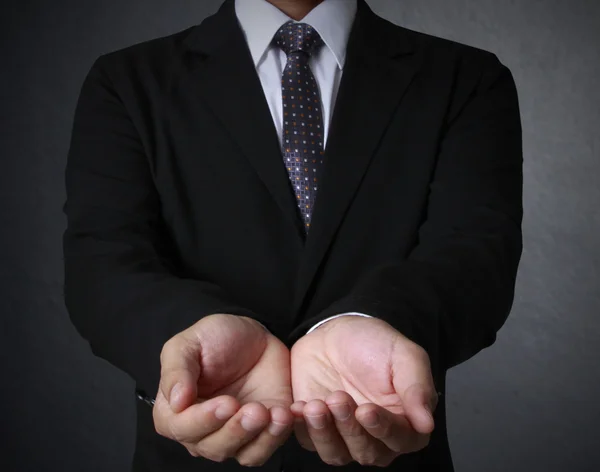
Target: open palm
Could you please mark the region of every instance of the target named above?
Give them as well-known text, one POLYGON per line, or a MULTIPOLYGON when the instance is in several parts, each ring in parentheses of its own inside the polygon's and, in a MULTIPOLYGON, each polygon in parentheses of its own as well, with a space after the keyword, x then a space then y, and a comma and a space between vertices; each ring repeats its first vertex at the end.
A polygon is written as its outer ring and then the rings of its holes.
POLYGON ((200 356, 200 374, 197 385, 198 402, 221 395, 230 395, 237 399, 241 405, 251 402, 260 402, 268 408, 277 405, 288 408, 292 402, 292 395, 290 381, 290 365, 289 350, 281 341, 252 320, 241 317, 224 315, 208 318, 198 331, 202 348, 200 356))
POLYGON ((389 329, 380 326, 381 320, 365 320, 352 317, 352 320, 346 320, 340 325, 325 325, 300 339, 293 347, 291 359, 292 367, 292 384, 295 400, 309 401, 313 399, 325 399, 329 394, 339 390, 347 391, 358 405, 372 403, 385 407, 395 413, 402 413, 402 402, 392 382, 391 361, 396 350, 397 338, 389 329))
POLYGON ((305 448, 318 451, 322 458, 332 464, 341 465, 353 459, 363 463, 375 463, 383 457, 386 463, 401 452, 418 449, 424 446, 433 427, 433 419, 426 409, 433 411, 435 390, 433 386, 428 357, 425 351, 382 320, 355 316, 345 316, 330 321, 298 340, 291 350, 292 384, 294 398, 293 413, 307 421, 296 425, 296 436, 305 448), (334 410, 339 406, 345 406, 345 411, 336 417, 334 410), (374 429, 367 427, 369 423, 375 424, 374 429))
POLYGON ((206 317, 167 341, 161 353, 161 380, 153 411, 155 427, 159 434, 179 442, 194 456, 200 456, 219 462, 231 457, 241 464, 250 466, 263 464, 291 433, 293 420, 290 408, 292 401, 289 351, 285 345, 253 319, 227 314, 214 314, 206 317))

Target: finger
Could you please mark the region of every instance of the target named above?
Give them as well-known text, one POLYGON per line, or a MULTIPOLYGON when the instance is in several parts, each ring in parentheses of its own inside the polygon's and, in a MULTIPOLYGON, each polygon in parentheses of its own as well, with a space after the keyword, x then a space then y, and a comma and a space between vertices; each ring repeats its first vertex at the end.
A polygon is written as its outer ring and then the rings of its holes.
POLYGON ((375 465, 395 454, 387 446, 378 439, 369 434, 365 428, 359 422, 354 415, 357 405, 353 398, 347 393, 343 391, 336 391, 329 395, 325 401, 332 413, 338 432, 344 441, 349 452, 353 459, 362 465, 375 465))
POLYGON ((174 412, 178 413, 193 404, 197 397, 197 383, 201 372, 200 357, 201 347, 196 338, 189 336, 182 332, 165 343, 160 355, 161 369, 161 377, 159 388, 174 412))
POLYGON ((340 435, 327 405, 321 400, 312 400, 305 405, 303 414, 307 425, 308 433, 319 455, 324 462, 330 465, 345 465, 353 461, 353 459, 344 441, 340 435))
POLYGON ((306 401, 296 401, 290 406, 290 410, 294 416, 294 417, 303 418, 303 413, 304 405, 306 405, 306 401))
POLYGON ((401 454, 417 451, 428 445, 430 434, 422 434, 415 431, 407 418, 402 414, 393 413, 380 406, 370 403, 361 405, 357 408, 355 415, 358 420, 372 436, 378 439, 390 449, 396 453, 401 454))
POLYGON ((153 409, 153 414, 156 431, 163 436, 181 443, 196 443, 222 428, 233 415, 239 410, 240 406, 238 402, 234 397, 223 395, 203 402, 192 405, 180 413, 174 413, 164 397, 158 398, 153 409))
POLYGON ((237 451, 235 458, 242 466, 258 466, 262 465, 268 460, 278 447, 280 447, 290 435, 293 428, 294 419, 292 413, 287 409, 280 406, 275 406, 270 408, 270 421, 268 427, 262 430, 258 436, 237 451))
POLYGON ((294 434, 298 442, 304 449, 315 452, 316 448, 310 437, 305 419, 303 413, 304 407, 307 403, 304 401, 297 401, 290 406, 290 409, 294 417, 294 434))
POLYGON ((269 410, 262 404, 257 402, 252 402, 246 404, 218 430, 199 441, 195 448, 198 453, 204 457, 219 462, 227 458, 234 457, 238 452, 238 450, 260 434, 265 427, 269 424, 270 418, 269 410))

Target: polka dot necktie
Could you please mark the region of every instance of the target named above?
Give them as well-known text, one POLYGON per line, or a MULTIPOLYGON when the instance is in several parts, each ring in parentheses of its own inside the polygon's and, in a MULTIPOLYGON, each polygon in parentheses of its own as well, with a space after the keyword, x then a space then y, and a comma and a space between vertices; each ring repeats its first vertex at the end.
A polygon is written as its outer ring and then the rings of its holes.
POLYGON ((289 21, 278 30, 273 39, 274 44, 281 48, 287 55, 287 61, 282 77, 283 128, 282 150, 283 157, 303 221, 306 235, 310 227, 312 210, 315 202, 320 172, 323 164, 324 134, 321 103, 318 87, 309 65, 309 59, 312 53, 324 44, 318 33, 308 24, 289 21))

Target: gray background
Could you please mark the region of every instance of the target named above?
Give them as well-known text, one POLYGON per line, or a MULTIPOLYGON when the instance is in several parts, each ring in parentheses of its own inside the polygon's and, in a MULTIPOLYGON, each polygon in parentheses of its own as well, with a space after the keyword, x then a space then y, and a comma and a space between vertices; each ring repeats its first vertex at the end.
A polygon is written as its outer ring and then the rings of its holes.
MULTIPOLYGON (((495 345, 449 373, 447 392, 450 440, 457 471, 600 471, 599 393, 600 329, 600 107, 600 2, 596 0, 369 0, 375 12, 403 26, 491 50, 512 70, 519 92, 523 120, 525 164, 525 243, 514 309, 495 345)), ((197 23, 217 9, 221 0, 27 1, 2 2, 0 91, 2 160, 1 184, 0 339, 2 365, 0 470, 79 471, 81 457, 94 456, 97 471, 128 471, 134 440, 134 400, 132 379, 94 356, 70 324, 61 298, 62 270, 61 235, 66 221, 60 209, 64 200, 63 175, 75 103, 85 74, 98 54, 180 30, 197 23)))

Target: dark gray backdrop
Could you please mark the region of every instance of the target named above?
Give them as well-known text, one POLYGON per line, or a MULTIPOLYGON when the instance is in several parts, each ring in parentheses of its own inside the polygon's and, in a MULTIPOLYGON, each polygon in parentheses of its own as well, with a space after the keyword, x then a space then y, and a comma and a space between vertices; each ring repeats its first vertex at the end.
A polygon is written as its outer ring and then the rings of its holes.
MULTIPOLYGON (((514 309, 496 344, 450 372, 447 394, 450 438, 457 472, 600 471, 600 372, 600 90, 600 2, 596 0, 368 0, 375 12, 398 24, 493 51, 512 70, 519 91, 524 131, 525 183, 525 243, 514 309)), ((85 74, 98 54, 180 30, 197 23, 217 9, 221 0, 110 0, 16 1, 2 4, 0 82, 2 165, 1 169, 0 340, 2 365, 0 471, 80 471, 82 457, 95 456, 96 471, 128 471, 134 440, 134 385, 129 377, 93 355, 70 324, 61 298, 62 270, 61 235, 66 221, 60 209, 64 200, 63 174, 75 103, 85 74)))

